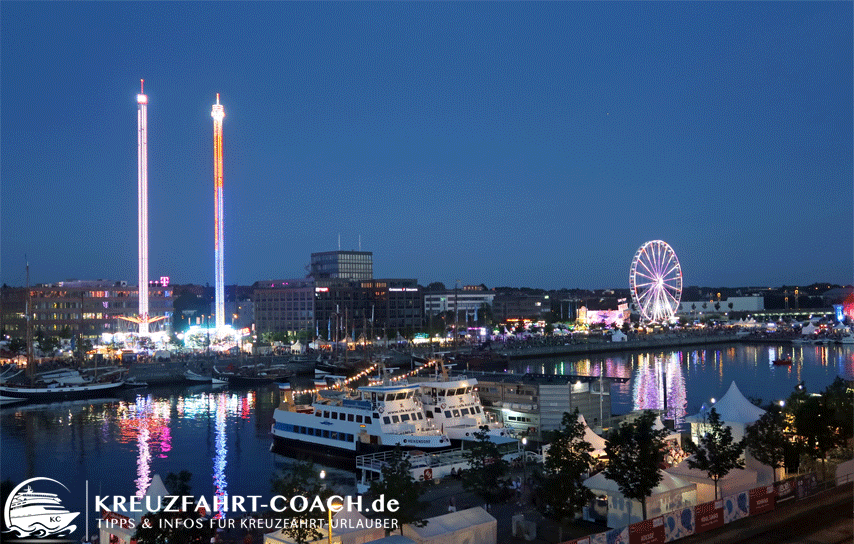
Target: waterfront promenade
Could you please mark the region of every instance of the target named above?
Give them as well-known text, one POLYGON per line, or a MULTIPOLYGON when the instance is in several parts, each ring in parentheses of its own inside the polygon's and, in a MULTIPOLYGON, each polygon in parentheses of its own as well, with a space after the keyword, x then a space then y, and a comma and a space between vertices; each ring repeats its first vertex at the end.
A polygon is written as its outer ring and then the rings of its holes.
POLYGON ((583 342, 565 343, 558 345, 540 345, 533 343, 498 349, 497 352, 500 356, 515 359, 539 357, 550 357, 562 355, 577 355, 666 348, 672 348, 721 343, 730 343, 742 340, 734 334, 674 334, 651 335, 628 339, 624 342, 613 342, 600 339, 593 339, 583 342))

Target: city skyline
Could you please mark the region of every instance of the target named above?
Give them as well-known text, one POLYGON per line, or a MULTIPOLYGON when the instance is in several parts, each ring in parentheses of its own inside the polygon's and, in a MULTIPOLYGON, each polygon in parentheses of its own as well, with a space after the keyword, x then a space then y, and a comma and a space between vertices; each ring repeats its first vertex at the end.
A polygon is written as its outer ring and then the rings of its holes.
POLYGON ((137 3, 3 3, 2 145, 0 149, 2 283, 23 286, 27 253, 33 284, 77 279, 132 279, 137 268, 135 98, 138 81, 145 78, 148 107, 149 270, 151 277, 170 276, 175 283, 215 284, 209 102, 218 91, 229 105, 224 221, 226 284, 248 285, 258 280, 304 276, 310 253, 340 248, 374 252, 375 277, 415 277, 423 282, 590 289, 627 287, 632 255, 644 241, 662 239, 674 247, 687 285, 806 285, 821 281, 851 285, 853 256, 851 3, 455 3, 445 4, 137 3))

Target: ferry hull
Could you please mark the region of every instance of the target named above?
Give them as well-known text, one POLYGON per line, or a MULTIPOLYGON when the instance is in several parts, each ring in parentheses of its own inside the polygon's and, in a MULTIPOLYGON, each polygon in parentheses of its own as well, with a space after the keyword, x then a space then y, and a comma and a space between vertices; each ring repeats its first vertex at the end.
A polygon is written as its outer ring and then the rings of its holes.
POLYGON ((341 448, 325 445, 314 444, 307 442, 285 438, 274 434, 271 452, 296 458, 308 458, 328 466, 352 470, 356 469, 356 456, 366 454, 393 449, 392 447, 372 444, 355 443, 356 449, 341 448))

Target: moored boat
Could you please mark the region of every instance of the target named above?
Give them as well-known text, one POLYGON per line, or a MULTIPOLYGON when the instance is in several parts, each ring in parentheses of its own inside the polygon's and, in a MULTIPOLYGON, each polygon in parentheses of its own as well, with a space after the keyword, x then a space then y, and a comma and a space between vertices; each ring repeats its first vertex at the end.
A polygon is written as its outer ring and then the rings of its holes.
POLYGON ((448 437, 424 417, 417 385, 385 385, 360 387, 353 395, 340 391, 319 391, 312 405, 296 409, 289 384, 280 384, 283 399, 280 407, 275 410, 272 431, 275 451, 293 451, 328 460, 342 460, 354 467, 356 455, 389 449, 399 446, 405 449, 432 450, 449 447, 451 443, 448 437))
POLYGON ((0 385, 0 396, 27 400, 33 402, 52 402, 68 400, 94 398, 111 396, 126 385, 124 379, 116 381, 103 383, 89 383, 73 385, 66 385, 54 384, 31 386, 20 384, 12 385, 8 384, 0 385))

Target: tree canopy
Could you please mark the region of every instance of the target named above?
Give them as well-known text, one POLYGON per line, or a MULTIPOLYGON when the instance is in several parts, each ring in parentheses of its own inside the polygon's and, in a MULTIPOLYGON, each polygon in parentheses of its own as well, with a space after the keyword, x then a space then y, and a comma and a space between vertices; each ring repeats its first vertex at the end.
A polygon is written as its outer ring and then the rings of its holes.
POLYGON ((687 451, 694 455, 687 459, 688 466, 706 472, 709 478, 715 482, 715 499, 718 499, 718 481, 735 469, 743 469, 745 465, 742 455, 745 449, 744 440, 735 441, 732 435, 732 427, 723 425, 717 410, 713 407, 709 412, 707 422, 703 424, 704 435, 700 439, 699 444, 687 444, 687 451))
POLYGON ((605 476, 615 482, 625 497, 641 501, 643 518, 647 518, 646 498, 652 494, 652 490, 661 482, 663 476, 659 469, 659 465, 663 460, 663 450, 665 443, 666 430, 655 430, 653 426, 656 418, 655 412, 647 410, 633 422, 625 422, 608 434, 605 450, 609 460, 604 472, 605 476))
POLYGON ((758 461, 773 468, 775 482, 777 473, 775 469, 785 467, 786 452, 790 445, 788 437, 784 434, 785 426, 781 412, 777 410, 770 409, 751 425, 746 428, 745 439, 746 450, 758 461))
POLYGON ((393 451, 390 458, 386 461, 381 471, 382 479, 371 482, 370 493, 377 497, 384 495, 386 502, 393 499, 398 501, 398 510, 393 512, 386 512, 385 517, 397 520, 402 535, 403 524, 413 524, 420 527, 427 524, 422 515, 429 503, 420 501, 420 497, 424 490, 423 485, 412 477, 411 470, 411 464, 406 455, 398 445, 393 451))
POLYGON ((590 453, 593 449, 591 444, 583 439, 585 426, 579 421, 577 407, 573 414, 564 412, 560 429, 551 432, 551 440, 544 466, 544 474, 539 478, 542 491, 540 504, 542 513, 558 521, 568 517, 571 518, 588 503, 592 496, 591 491, 583 485, 583 476, 588 472, 593 459, 590 453))
MULTIPOLYGON (((313 501, 313 497, 320 497, 324 503, 333 494, 321 482, 318 471, 310 461, 299 462, 287 473, 280 472, 271 479, 271 489, 274 495, 280 495, 284 497, 292 497, 303 496, 313 501)), ((311 508, 306 508, 300 511, 285 510, 277 514, 284 518, 288 518, 294 522, 289 524, 282 530, 298 544, 304 544, 324 536, 314 527, 323 523, 326 518, 326 513, 321 514, 311 508), (320 520, 313 523, 309 520, 320 520)))
POLYGON ((471 448, 464 451, 464 455, 469 464, 469 469, 463 472, 462 480, 464 489, 472 491, 488 504, 497 502, 502 488, 497 483, 508 474, 509 468, 507 461, 503 459, 496 444, 490 440, 487 426, 481 426, 479 431, 474 433, 475 440, 471 442, 471 448))

